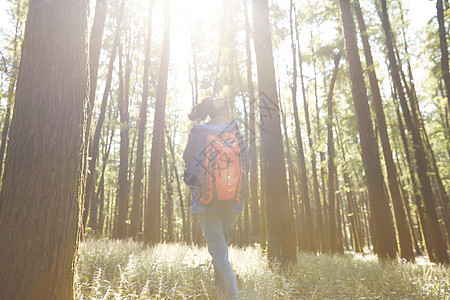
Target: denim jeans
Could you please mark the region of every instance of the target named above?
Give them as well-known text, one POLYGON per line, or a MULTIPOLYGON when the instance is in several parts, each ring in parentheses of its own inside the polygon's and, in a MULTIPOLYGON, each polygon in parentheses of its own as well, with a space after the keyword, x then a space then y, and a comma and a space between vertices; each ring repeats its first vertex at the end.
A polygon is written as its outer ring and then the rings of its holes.
POLYGON ((216 281, 216 286, 223 295, 218 295, 223 297, 226 299, 238 299, 238 289, 235 276, 228 258, 228 246, 227 242, 231 229, 232 229, 238 214, 227 211, 207 211, 196 214, 204 235, 207 244, 208 250, 212 257, 212 262, 214 266, 216 281))

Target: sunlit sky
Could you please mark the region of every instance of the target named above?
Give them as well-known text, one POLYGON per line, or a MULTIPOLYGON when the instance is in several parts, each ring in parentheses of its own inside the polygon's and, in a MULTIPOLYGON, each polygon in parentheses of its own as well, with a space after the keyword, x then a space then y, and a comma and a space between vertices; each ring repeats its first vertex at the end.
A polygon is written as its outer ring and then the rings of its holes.
MULTIPOLYGON (((179 30, 177 31, 176 26, 180 27, 188 23, 181 20, 176 20, 177 16, 177 12, 182 14, 189 13, 193 19, 200 18, 207 19, 213 16, 222 0, 172 0, 173 11, 172 22, 175 28, 172 28, 171 41, 171 64, 177 65, 177 74, 173 74, 178 89, 177 98, 178 106, 183 110, 187 110, 191 105, 191 93, 189 83, 187 77, 187 67, 186 54, 188 47, 186 39, 181 36, 179 30)), ((419 31, 424 27, 427 21, 436 14, 435 1, 425 0, 413 0, 409 1, 405 1, 404 8, 409 10, 407 18, 411 20, 410 26, 411 32, 419 31)), ((3 31, 11 32, 14 24, 7 12, 11 5, 7 0, 0 0, 0 30, 3 31)), ((93 16, 95 5, 95 0, 91 0, 91 13, 93 16)), ((5 47, 4 40, 0 37, 0 52, 5 47)), ((155 18, 162 18, 162 13, 158 11, 152 15, 155 18)), ((280 6, 284 7, 288 7, 288 0, 285 0, 287 6, 279 2, 280 6)), ((161 34, 154 32, 154 34, 161 34)))

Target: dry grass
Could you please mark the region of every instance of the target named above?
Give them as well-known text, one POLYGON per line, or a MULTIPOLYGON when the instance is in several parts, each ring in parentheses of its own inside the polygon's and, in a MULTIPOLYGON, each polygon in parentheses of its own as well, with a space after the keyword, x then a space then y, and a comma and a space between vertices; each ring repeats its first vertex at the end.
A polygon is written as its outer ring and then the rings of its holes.
MULTIPOLYGON (((268 267, 268 262, 262 250, 256 247, 250 247, 243 249, 232 247, 230 251, 230 259, 238 278, 241 299, 450 299, 450 273, 448 267, 421 264, 401 263, 380 264, 374 256, 364 256, 352 255, 336 256, 324 255, 318 256, 302 253, 298 255, 298 264, 287 273, 268 267)), ((81 245, 76 284, 77 299, 215 299, 215 295, 213 270, 209 255, 205 248, 176 244, 161 244, 154 247, 147 247, 142 244, 134 242, 89 240, 81 245)))

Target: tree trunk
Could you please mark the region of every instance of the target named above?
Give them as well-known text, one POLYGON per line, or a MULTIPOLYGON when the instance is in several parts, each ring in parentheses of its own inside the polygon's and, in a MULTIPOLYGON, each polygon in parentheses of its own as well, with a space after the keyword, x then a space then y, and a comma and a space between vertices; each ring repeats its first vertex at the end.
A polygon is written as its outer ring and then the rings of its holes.
MULTIPOLYGON (((315 245, 316 251, 322 252, 323 248, 322 238, 321 237, 323 233, 323 226, 322 209, 320 200, 320 196, 319 185, 317 175, 317 170, 316 155, 313 144, 313 140, 311 136, 311 128, 309 112, 309 107, 306 95, 306 90, 304 81, 303 68, 303 58, 301 52, 299 35, 297 24, 295 28, 297 43, 297 49, 299 60, 299 72, 301 83, 302 93, 304 104, 304 111, 306 123, 309 146, 310 150, 312 175, 313 179, 314 198, 316 205, 316 219, 315 226, 316 230, 315 245)), ((298 24, 297 15, 295 15, 295 23, 298 24)))
POLYGON ((187 219, 185 210, 184 206, 183 197, 179 175, 178 170, 176 166, 176 160, 175 155, 174 146, 171 140, 167 134, 167 138, 172 159, 172 167, 174 171, 176 180, 177 182, 177 189, 180 200, 180 208, 182 220, 182 227, 183 241, 189 244, 191 243, 190 234, 190 228, 189 223, 187 219))
POLYGON ((175 242, 174 236, 173 221, 173 202, 172 198, 173 194, 173 178, 169 171, 167 160, 167 155, 166 150, 163 144, 163 157, 165 186, 166 190, 165 213, 167 220, 167 239, 164 241, 171 243, 175 242))
POLYGON ((284 131, 284 135, 286 147, 286 157, 288 168, 288 172, 289 180, 288 184, 289 188, 289 195, 291 206, 294 210, 295 218, 295 226, 297 237, 297 242, 299 250, 305 250, 305 243, 302 243, 302 238, 301 231, 302 227, 301 224, 302 220, 298 203, 297 194, 295 183, 295 173, 293 165, 291 152, 289 140, 288 136, 289 136, 287 128, 286 115, 283 110, 283 106, 280 101, 280 111, 282 119, 282 123, 284 131))
POLYGON ((417 166, 417 172, 421 186, 421 190, 425 206, 427 222, 430 229, 432 244, 436 260, 441 263, 448 262, 449 260, 446 250, 446 246, 442 234, 437 217, 435 206, 433 202, 433 193, 429 179, 427 175, 427 162, 423 142, 416 124, 412 121, 417 118, 411 117, 411 111, 414 117, 415 109, 410 111, 408 106, 401 82, 399 68, 395 58, 394 47, 392 39, 392 34, 387 9, 386 0, 381 0, 381 19, 386 38, 386 45, 388 49, 388 57, 390 65, 391 73, 395 88, 398 94, 401 106, 403 111, 406 124, 408 130, 411 134, 414 146, 414 150, 417 166))
POLYGON ((295 231, 293 218, 289 203, 286 175, 286 169, 284 161, 277 92, 269 21, 269 12, 267 0, 253 0, 254 35, 258 75, 260 116, 261 124, 261 145, 263 153, 264 174, 263 187, 267 218, 268 255, 270 260, 278 259, 282 263, 286 265, 297 261, 295 231))
POLYGON ((101 109, 94 135, 92 142, 89 143, 89 172, 87 173, 86 186, 86 197, 84 206, 83 223, 85 226, 89 212, 90 219, 89 226, 94 230, 96 230, 97 218, 97 204, 95 201, 95 167, 98 156, 98 152, 101 130, 104 121, 107 101, 111 86, 112 76, 117 47, 120 41, 120 28, 122 20, 124 4, 124 0, 121 0, 119 15, 117 19, 117 25, 108 68, 107 79, 101 105, 101 109), (91 207, 91 211, 89 211, 89 206, 91 207))
POLYGON ((343 27, 344 31, 345 43, 349 67, 353 99, 357 120, 359 134, 361 142, 362 157, 364 166, 371 210, 374 237, 376 252, 381 260, 396 258, 396 242, 394 229, 389 222, 385 222, 390 218, 390 213, 389 202, 384 191, 383 183, 383 178, 378 150, 378 146, 373 129, 365 84, 359 55, 357 45, 355 28, 350 6, 349 0, 339 0, 343 27))
POLYGON ((311 212, 309 194, 306 165, 303 146, 303 141, 301 133, 297 103, 297 73, 296 52, 294 34, 293 23, 294 21, 292 16, 293 12, 293 5, 292 0, 290 2, 290 25, 291 47, 293 58, 293 84, 291 88, 292 94, 292 100, 294 113, 295 129, 295 134, 298 148, 297 155, 300 176, 299 180, 300 190, 300 197, 302 204, 303 212, 305 219, 303 231, 304 233, 304 240, 305 244, 303 248, 307 251, 312 253, 316 252, 316 244, 315 238, 316 234, 314 221, 311 212))
POLYGON ((136 153, 136 157, 135 170, 133 182, 133 195, 132 193, 133 200, 131 214, 130 218, 131 220, 129 231, 129 235, 135 239, 137 238, 137 234, 141 232, 142 224, 141 216, 142 196, 141 198, 142 191, 143 169, 144 144, 147 119, 147 112, 149 92, 149 81, 150 59, 150 51, 152 31, 152 24, 151 19, 154 0, 150 0, 149 3, 148 22, 144 66, 143 84, 142 101, 140 107, 139 118, 138 137, 136 153))
POLYGON ((378 84, 378 80, 376 75, 365 24, 360 6, 358 0, 354 4, 355 11, 359 26, 369 76, 372 100, 372 104, 376 114, 378 129, 383 151, 390 194, 394 209, 395 219, 397 227, 399 246, 400 251, 400 256, 408 261, 414 261, 414 255, 412 246, 412 242, 410 234, 410 229, 407 222, 404 201, 400 192, 397 169, 394 162, 388 135, 386 122, 383 108, 381 95, 378 84))
POLYGON ((250 168, 249 172, 250 180, 250 202, 251 224, 251 230, 252 236, 251 241, 254 242, 260 241, 260 210, 258 200, 258 165, 256 149, 256 112, 255 114, 256 101, 254 93, 254 87, 252 77, 252 63, 250 45, 250 36, 251 36, 249 20, 248 19, 247 0, 243 0, 244 4, 246 36, 246 59, 247 83, 250 107, 249 118, 249 140, 250 144, 249 151, 249 158, 250 168))
MULTIPOLYGON (((122 71, 122 67, 120 66, 119 74, 120 80, 118 103, 120 118, 120 148, 119 152, 120 158, 118 180, 118 220, 115 235, 116 239, 125 239, 127 236, 127 222, 128 214, 130 185, 128 179, 129 140, 129 93, 130 85, 129 87, 131 70, 132 67, 129 52, 127 56, 125 80, 123 80, 122 71)), ((119 58, 122 62, 122 46, 119 44, 119 58)))
POLYGON ((30 1, 16 92, 16 98, 9 136, 0 201, 0 280, 1 284, 0 299, 73 299, 73 280, 77 262, 77 251, 80 231, 79 224, 83 199, 82 188, 84 179, 81 172, 84 147, 85 116, 88 88, 87 42, 85 33, 87 28, 87 1, 62 1, 53 2, 30 1))
MULTIPOLYGON (((110 127, 109 125, 106 131, 106 136, 110 138, 103 145, 105 149, 103 155, 103 159, 102 172, 100 177, 99 184, 97 189, 96 198, 97 203, 99 203, 99 218, 97 228, 99 229, 98 236, 102 236, 101 235, 103 231, 105 215, 104 208, 104 180, 107 163, 109 156, 112 144, 115 131, 115 127, 111 129, 111 133, 109 135, 110 127)), ((111 113, 111 106, 110 111, 111 113)))
POLYGON ((335 188, 335 178, 337 175, 335 172, 335 151, 333 139, 333 92, 338 72, 341 55, 340 53, 334 56, 334 62, 335 66, 334 70, 327 99, 328 114, 327 123, 327 133, 328 139, 327 143, 328 155, 328 208, 329 215, 328 217, 329 223, 328 235, 329 233, 328 242, 328 249, 333 253, 338 253, 338 236, 337 229, 335 203, 336 199, 335 188))
POLYGON ((144 243, 156 244, 160 242, 161 212, 161 201, 160 197, 161 185, 161 160, 164 141, 165 113, 165 108, 167 89, 167 84, 169 59, 170 7, 170 0, 166 0, 164 7, 164 19, 163 40, 161 60, 156 98, 154 123, 152 140, 151 159, 149 173, 149 179, 148 194, 146 204, 144 220, 144 243))

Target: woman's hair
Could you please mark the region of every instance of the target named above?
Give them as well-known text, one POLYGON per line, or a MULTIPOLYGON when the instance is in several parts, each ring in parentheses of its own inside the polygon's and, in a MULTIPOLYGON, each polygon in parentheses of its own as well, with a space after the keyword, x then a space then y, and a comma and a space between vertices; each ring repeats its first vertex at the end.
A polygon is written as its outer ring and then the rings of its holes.
POLYGON ((188 116, 191 121, 204 121, 208 115, 213 119, 218 115, 219 115, 222 110, 227 109, 231 114, 231 107, 229 103, 226 99, 222 98, 214 98, 208 97, 203 99, 200 103, 193 107, 192 111, 188 116))

